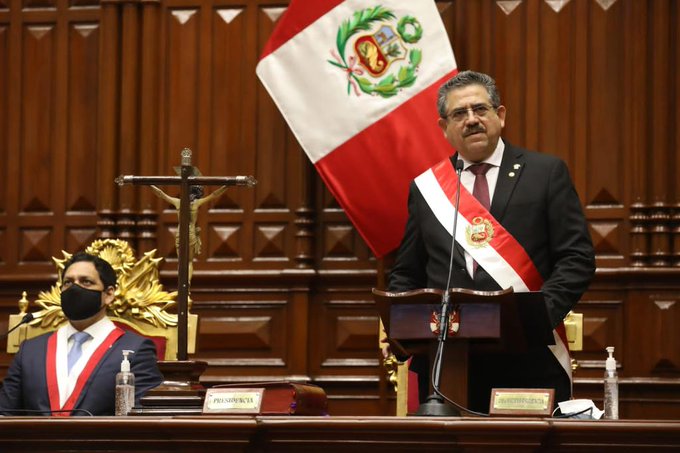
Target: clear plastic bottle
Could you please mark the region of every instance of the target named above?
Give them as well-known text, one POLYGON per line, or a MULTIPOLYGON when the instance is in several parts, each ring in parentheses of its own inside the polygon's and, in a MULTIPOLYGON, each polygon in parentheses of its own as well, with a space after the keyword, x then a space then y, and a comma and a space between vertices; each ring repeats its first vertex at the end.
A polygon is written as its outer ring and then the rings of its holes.
POLYGON ((609 355, 605 364, 604 387, 604 418, 615 420, 619 419, 619 404, 618 381, 618 377, 615 358, 613 357, 614 347, 606 347, 606 349, 609 355))
POLYGON ((134 375, 130 370, 130 363, 127 356, 135 351, 127 350, 123 350, 123 359, 120 371, 116 376, 115 399, 115 416, 126 416, 134 406, 135 398, 135 379, 134 375))

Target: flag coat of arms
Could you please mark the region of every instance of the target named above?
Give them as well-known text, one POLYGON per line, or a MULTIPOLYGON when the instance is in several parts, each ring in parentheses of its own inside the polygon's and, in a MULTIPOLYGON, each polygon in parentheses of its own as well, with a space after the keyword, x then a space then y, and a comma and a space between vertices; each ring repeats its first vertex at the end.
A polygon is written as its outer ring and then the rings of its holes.
POLYGON ((439 86, 457 72, 455 57, 434 0, 387 0, 377 1, 355 0, 293 0, 266 45, 255 71, 325 183, 376 256, 380 257, 397 247, 402 236, 407 216, 408 184, 418 175, 453 152, 437 124, 436 96, 439 86))

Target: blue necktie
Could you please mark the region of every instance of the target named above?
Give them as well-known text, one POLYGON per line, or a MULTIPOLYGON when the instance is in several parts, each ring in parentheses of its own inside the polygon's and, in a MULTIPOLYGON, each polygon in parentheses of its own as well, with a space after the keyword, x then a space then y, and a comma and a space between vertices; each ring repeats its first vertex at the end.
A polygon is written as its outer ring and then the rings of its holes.
POLYGON ((72 347, 68 354, 67 360, 68 366, 68 373, 70 374, 71 370, 74 365, 82 355, 82 344, 86 341, 92 337, 87 332, 75 332, 71 337, 74 342, 72 347))

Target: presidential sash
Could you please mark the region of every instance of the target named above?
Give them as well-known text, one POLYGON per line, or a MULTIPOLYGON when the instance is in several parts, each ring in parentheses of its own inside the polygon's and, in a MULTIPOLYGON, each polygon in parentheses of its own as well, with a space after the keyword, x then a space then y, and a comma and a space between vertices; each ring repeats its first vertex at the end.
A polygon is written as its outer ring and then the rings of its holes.
MULTIPOLYGON (((462 246, 481 267, 504 289, 512 287, 515 292, 540 291, 544 281, 531 259, 522 246, 462 184, 458 213, 455 208, 455 201, 458 178, 450 159, 445 159, 417 177, 415 182, 426 202, 437 219, 449 234, 453 234, 454 217, 457 216, 456 242, 462 246)), ((553 332, 556 344, 548 346, 572 381, 571 361, 567 347, 566 332, 562 323, 553 332)))
POLYGON ((60 407, 59 384, 58 385, 56 360, 57 356, 57 330, 49 337, 47 347, 46 367, 47 385, 50 407, 54 416, 68 416, 72 415, 74 407, 80 397, 85 385, 95 369, 111 346, 125 333, 122 329, 115 327, 93 353, 89 360, 77 379, 75 387, 70 395, 62 407, 60 407))

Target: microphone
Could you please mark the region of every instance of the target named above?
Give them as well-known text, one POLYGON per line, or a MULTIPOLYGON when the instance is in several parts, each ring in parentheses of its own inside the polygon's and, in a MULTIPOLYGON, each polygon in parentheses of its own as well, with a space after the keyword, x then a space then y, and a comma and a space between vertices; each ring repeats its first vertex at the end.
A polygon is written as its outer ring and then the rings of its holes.
POLYGON ((9 334, 22 325, 28 323, 34 319, 35 317, 34 313, 27 313, 18 324, 17 324, 10 329, 4 334, 0 336, 0 340, 5 338, 9 336, 9 334))
POLYGON ((455 241, 456 235, 461 186, 461 175, 464 165, 463 160, 457 159, 455 163, 455 168, 457 176, 456 197, 454 202, 455 212, 453 223, 448 274, 446 285, 442 296, 439 320, 439 327, 438 346, 433 363, 432 376, 432 381, 433 393, 429 395, 425 403, 421 404, 417 410, 416 415, 423 416, 460 416, 460 411, 452 406, 445 404, 444 399, 460 407, 452 401, 443 395, 440 389, 441 372, 444 346, 448 335, 449 323, 450 296, 449 292, 453 267, 453 258, 455 250, 455 241))
POLYGON ((463 170, 464 164, 463 160, 457 159, 455 164, 455 168, 457 176, 455 207, 455 214, 453 223, 451 247, 450 248, 450 258, 447 281, 444 294, 442 298, 442 304, 448 303, 449 297, 448 291, 450 287, 453 265, 453 259, 455 248, 455 241, 457 226, 459 204, 460 202, 461 178, 461 174, 463 170))

